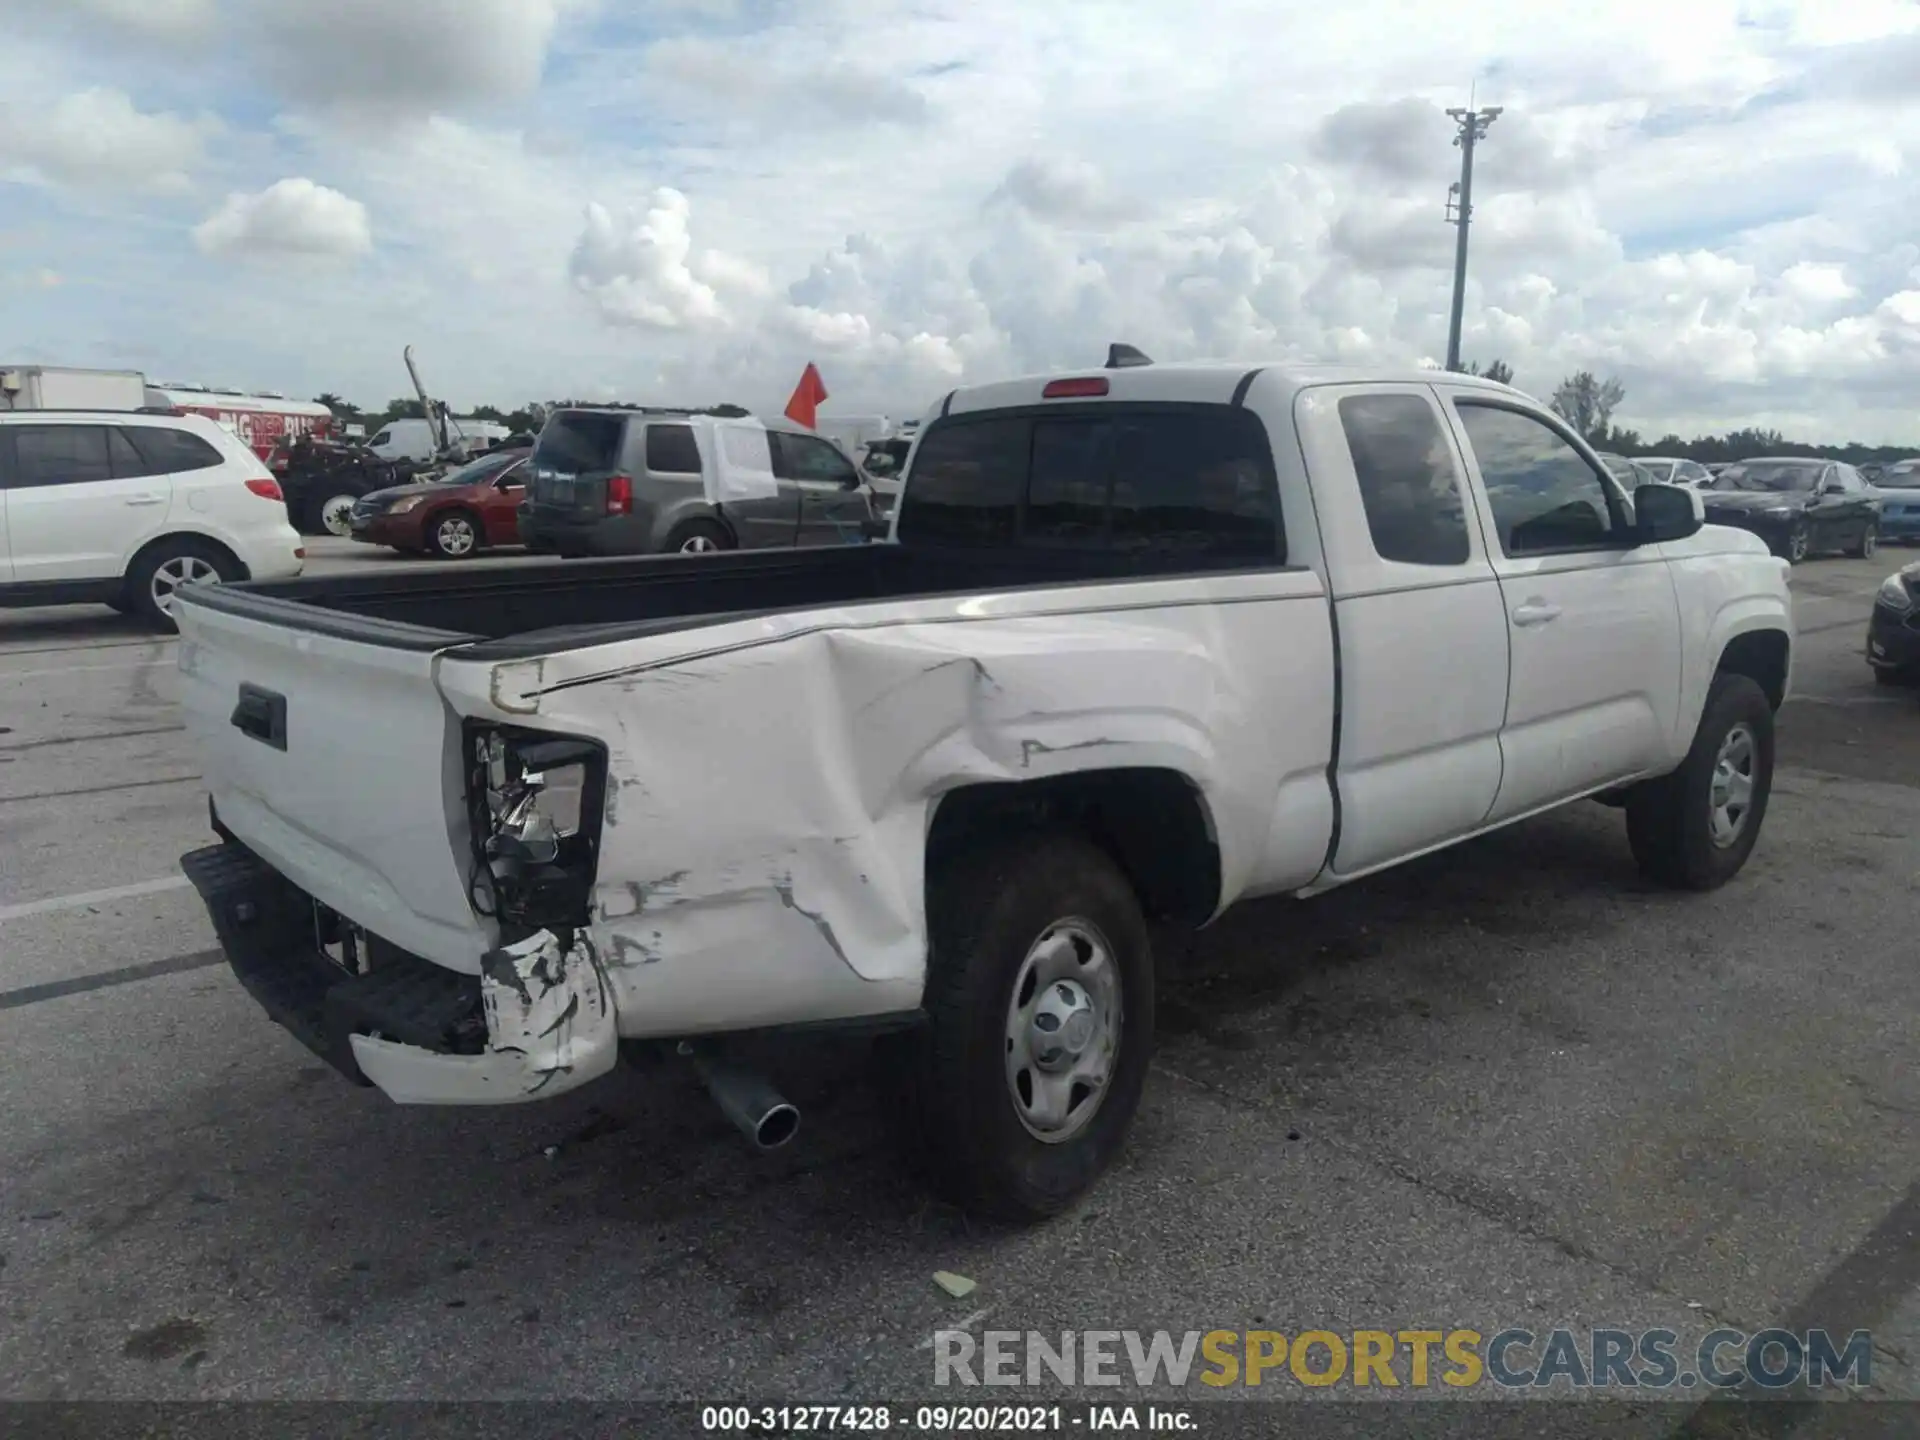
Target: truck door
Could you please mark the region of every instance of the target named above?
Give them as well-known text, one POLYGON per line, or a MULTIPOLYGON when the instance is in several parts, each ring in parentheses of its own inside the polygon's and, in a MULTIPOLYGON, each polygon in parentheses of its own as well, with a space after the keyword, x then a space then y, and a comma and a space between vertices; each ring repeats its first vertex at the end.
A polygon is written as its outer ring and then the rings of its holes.
POLYGON ((1512 666, 1502 738, 1503 780, 1490 820, 1500 821, 1657 770, 1667 761, 1677 725, 1681 672, 1680 623, 1676 593, 1661 546, 1634 546, 1626 499, 1598 464, 1561 428, 1532 410, 1483 392, 1441 386, 1477 481, 1475 498, 1505 607, 1512 666))
POLYGON ((1341 827, 1331 869, 1343 879, 1392 862, 1479 828, 1495 801, 1501 778, 1500 730, 1507 699, 1508 646, 1501 592, 1470 506, 1462 458, 1429 386, 1371 385, 1310 387, 1296 401, 1296 423, 1305 451, 1337 623, 1340 717, 1336 779, 1341 827))

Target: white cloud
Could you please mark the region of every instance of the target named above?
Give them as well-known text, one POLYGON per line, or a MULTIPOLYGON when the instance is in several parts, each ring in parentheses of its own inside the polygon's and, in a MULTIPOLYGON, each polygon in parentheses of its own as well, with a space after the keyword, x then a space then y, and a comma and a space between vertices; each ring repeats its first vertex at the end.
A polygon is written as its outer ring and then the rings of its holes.
POLYGON ((630 211, 618 216, 597 201, 587 205, 584 226, 572 252, 568 270, 575 286, 592 300, 604 318, 616 324, 660 330, 712 329, 729 319, 720 292, 734 289, 750 296, 764 295, 769 287, 764 273, 749 263, 714 251, 694 253, 689 200, 676 189, 657 188, 645 212, 630 211))
POLYGON ((255 194, 230 194, 222 206, 193 230, 194 241, 205 254, 221 256, 346 259, 369 253, 374 247, 367 208, 360 202, 307 178, 286 178, 255 194))
POLYGON ((252 18, 267 49, 272 75, 285 92, 300 102, 378 116, 495 109, 530 95, 539 84, 547 52, 564 12, 574 7, 574 0, 271 0, 252 18))
POLYGON ((1089 162, 1062 157, 1027 157, 1014 166, 989 200, 1008 200, 1041 218, 1066 224, 1093 225, 1120 222, 1140 217, 1145 209, 1138 201, 1115 193, 1100 171, 1089 162))
POLYGON ((206 139, 218 126, 208 120, 138 110, 124 92, 108 88, 94 88, 71 93, 47 105, 24 100, 0 105, 0 171, 57 185, 178 191, 187 186, 189 173, 200 163, 206 139))

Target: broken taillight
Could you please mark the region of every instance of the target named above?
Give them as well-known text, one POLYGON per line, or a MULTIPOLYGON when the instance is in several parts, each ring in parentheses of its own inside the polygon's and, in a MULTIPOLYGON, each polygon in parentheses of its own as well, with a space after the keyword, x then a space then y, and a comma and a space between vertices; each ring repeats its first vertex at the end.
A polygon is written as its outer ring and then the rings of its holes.
POLYGON ((476 912, 501 921, 505 944, 539 928, 558 929, 587 924, 596 864, 606 770, 606 750, 595 741, 469 723, 468 815, 476 845, 469 895, 476 912))

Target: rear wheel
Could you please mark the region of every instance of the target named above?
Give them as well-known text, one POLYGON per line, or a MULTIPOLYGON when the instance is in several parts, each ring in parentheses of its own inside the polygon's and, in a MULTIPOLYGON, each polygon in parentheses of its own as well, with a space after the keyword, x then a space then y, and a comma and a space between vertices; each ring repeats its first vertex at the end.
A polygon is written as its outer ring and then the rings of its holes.
POLYGON ((1727 882, 1743 867, 1757 839, 1769 801, 1774 760, 1774 715, 1764 691, 1748 676, 1724 672, 1715 675, 1689 755, 1676 772, 1635 786, 1626 807, 1630 843, 1637 865, 1650 879, 1675 888, 1710 890, 1727 882))
POLYGON ((734 549, 733 539, 723 527, 711 521, 697 520, 686 522, 676 527, 669 535, 663 548, 670 553, 697 554, 734 549))
POLYGON ((437 557, 448 559, 461 559, 470 557, 480 548, 482 534, 480 521, 471 511, 451 510, 430 518, 426 536, 428 550, 437 557))
POLYGON ((173 618, 173 601, 178 588, 188 584, 218 584, 239 579, 243 573, 232 557, 219 547, 199 538, 182 536, 159 541, 137 557, 128 574, 126 599, 132 610, 157 627, 170 632, 177 628, 173 618))
POLYGON ((929 886, 930 957, 925 997, 927 1030, 896 1038, 894 1055, 908 1104, 906 1137, 931 1181, 949 1199, 977 1213, 1028 1221, 1061 1213, 1089 1190, 1120 1151, 1144 1088, 1153 1035, 1154 1001, 1150 938, 1136 897, 1125 876, 1106 853, 1078 836, 1060 833, 1016 838, 945 866, 929 886))
POLYGON ((357 498, 351 491, 321 492, 310 502, 305 531, 315 535, 330 535, 342 538, 351 537, 351 515, 357 498))

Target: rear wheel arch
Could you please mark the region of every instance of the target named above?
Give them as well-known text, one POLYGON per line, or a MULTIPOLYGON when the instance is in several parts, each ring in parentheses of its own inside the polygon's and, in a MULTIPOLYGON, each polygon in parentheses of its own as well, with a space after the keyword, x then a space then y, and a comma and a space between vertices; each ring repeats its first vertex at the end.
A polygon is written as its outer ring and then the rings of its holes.
POLYGON ((132 577, 148 558, 157 550, 189 544, 215 552, 235 570, 238 580, 243 581, 250 578, 250 571, 231 546, 204 531, 189 529, 174 529, 143 542, 128 559, 122 573, 123 584, 132 577))
POLYGON ((1196 926, 1212 918, 1221 905, 1222 864, 1216 829, 1204 795, 1187 775, 1169 768, 1130 767, 1076 772, 1032 781, 984 782, 949 791, 939 799, 928 831, 926 869, 930 884, 942 866, 984 846, 1025 834, 1064 830, 1081 834, 1110 856, 1130 881, 1147 916, 1196 926))

